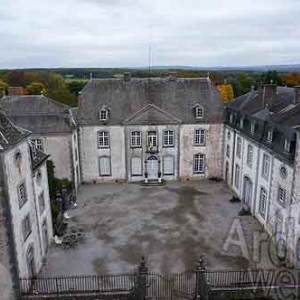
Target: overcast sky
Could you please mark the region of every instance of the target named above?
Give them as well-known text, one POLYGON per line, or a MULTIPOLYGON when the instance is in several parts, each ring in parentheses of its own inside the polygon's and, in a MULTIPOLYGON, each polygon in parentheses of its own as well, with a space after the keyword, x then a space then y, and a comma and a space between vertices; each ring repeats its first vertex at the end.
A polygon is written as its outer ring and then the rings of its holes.
POLYGON ((149 40, 151 40, 151 65, 227 66, 300 63, 300 0, 144 0, 0 0, 0 68, 51 67, 126 67, 147 66, 149 59, 149 40))

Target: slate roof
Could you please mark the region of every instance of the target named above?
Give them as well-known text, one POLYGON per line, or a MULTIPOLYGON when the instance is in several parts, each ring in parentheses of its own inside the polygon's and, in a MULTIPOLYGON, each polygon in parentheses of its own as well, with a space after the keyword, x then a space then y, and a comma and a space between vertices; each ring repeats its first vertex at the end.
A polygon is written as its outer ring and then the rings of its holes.
POLYGON ((27 131, 17 127, 10 121, 2 110, 0 110, 0 152, 2 149, 2 151, 10 148, 21 141, 27 138, 30 134, 31 133, 27 131))
POLYGON ((296 143, 295 129, 300 125, 300 103, 294 103, 295 92, 294 88, 284 87, 277 87, 277 94, 266 109, 263 105, 263 98, 257 90, 252 90, 248 93, 237 98, 233 101, 226 104, 226 123, 240 131, 254 140, 273 150, 279 157, 293 163, 296 143), (288 139, 291 143, 291 151, 287 153, 284 150, 285 139, 288 139), (267 140, 267 135, 269 130, 273 130, 273 140, 271 144, 267 140), (251 136, 250 128, 252 122, 256 124, 255 134, 251 136), (234 114, 234 119, 231 124, 229 120, 229 116, 232 111, 234 114), (244 118, 244 125, 242 129, 240 126, 240 119, 244 118))
POLYGON ((42 95, 34 95, 18 96, 15 95, 11 96, 5 96, 0 99, 0 106, 6 113, 12 121, 16 125, 31 131, 36 134, 59 133, 66 133, 71 132, 75 125, 71 120, 71 117, 69 111, 70 107, 64 104, 55 101, 42 95))
POLYGON ((32 144, 30 145, 31 161, 32 165, 32 169, 35 170, 42 164, 51 156, 49 155, 48 155, 38 149, 32 144))
POLYGON ((122 124, 150 104, 154 105, 163 111, 184 123, 190 123, 205 122, 218 123, 223 122, 223 111, 224 107, 218 90, 210 80, 206 78, 185 79, 183 78, 153 78, 149 79, 131 79, 128 81, 121 79, 91 79, 85 87, 80 95, 77 115, 77 123, 80 125, 102 125, 103 123, 99 118, 99 110, 103 107, 107 107, 110 116, 105 124, 111 125, 122 124), (197 103, 205 108, 205 115, 203 120, 196 120, 194 110, 197 103))
MULTIPOLYGON (((238 111, 252 115, 261 111, 265 109, 262 102, 262 97, 259 97, 258 90, 251 90, 250 92, 237 98, 233 101, 227 103, 227 107, 231 108, 238 111)), ((289 106, 293 107, 294 106, 293 102, 294 98, 294 89, 287 87, 277 87, 277 92, 276 97, 273 101, 268 108, 269 112, 273 115, 277 114, 284 109, 289 106)))

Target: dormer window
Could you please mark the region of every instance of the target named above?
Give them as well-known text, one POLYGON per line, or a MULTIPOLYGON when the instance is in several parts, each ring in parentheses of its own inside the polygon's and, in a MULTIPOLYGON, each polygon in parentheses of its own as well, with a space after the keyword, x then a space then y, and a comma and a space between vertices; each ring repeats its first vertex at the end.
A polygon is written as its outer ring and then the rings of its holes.
POLYGON ((290 149, 291 145, 289 140, 287 139, 285 139, 284 147, 284 151, 286 152, 290 152, 290 149))
POLYGON ((197 106, 195 109, 195 115, 196 119, 203 119, 204 115, 204 108, 200 106, 197 106))
POLYGON ((273 139, 273 131, 274 130, 270 129, 268 131, 267 137, 267 141, 268 143, 272 143, 273 139))
POLYGON ((233 121, 233 114, 231 112, 229 121, 232 125, 233 121))
POLYGON ((106 121, 108 118, 108 110, 104 108, 102 108, 99 112, 99 117, 101 121, 106 121))
POLYGON ((251 135, 254 135, 255 131, 255 123, 251 123, 250 131, 251 135))

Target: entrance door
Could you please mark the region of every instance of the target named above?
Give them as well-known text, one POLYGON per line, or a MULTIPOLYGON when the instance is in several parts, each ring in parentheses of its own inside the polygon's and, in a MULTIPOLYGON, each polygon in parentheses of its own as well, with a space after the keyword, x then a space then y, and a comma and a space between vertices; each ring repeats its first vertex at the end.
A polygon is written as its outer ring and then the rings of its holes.
POLYGON ((244 197, 243 199, 245 204, 246 204, 251 208, 252 201, 252 197, 253 185, 251 180, 247 177, 245 177, 244 180, 244 197))
POLYGON ((158 161, 156 157, 154 156, 152 156, 148 158, 147 168, 148 174, 148 178, 149 180, 154 179, 158 179, 158 161))

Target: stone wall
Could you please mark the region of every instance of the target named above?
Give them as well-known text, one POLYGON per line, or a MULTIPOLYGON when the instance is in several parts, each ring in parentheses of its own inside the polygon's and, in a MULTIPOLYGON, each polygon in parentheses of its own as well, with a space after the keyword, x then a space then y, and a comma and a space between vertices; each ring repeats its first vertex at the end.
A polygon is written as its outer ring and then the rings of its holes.
POLYGON ((5 175, 7 179, 8 190, 13 226, 13 231, 17 253, 17 257, 20 277, 28 277, 28 271, 26 257, 27 250, 31 244, 34 248, 35 266, 36 272, 40 270, 42 263, 42 258, 39 249, 40 249, 40 245, 37 222, 35 199, 34 194, 30 150, 27 141, 24 141, 18 146, 4 154, 5 171, 5 175), (32 231, 26 240, 24 241, 22 230, 22 221, 28 213, 30 215, 32 231), (18 188, 21 183, 26 183, 27 201, 20 209, 19 203, 18 188), (22 156, 20 165, 16 163, 15 156, 16 151, 20 151, 22 156))
POLYGON ((44 163, 36 170, 34 174, 33 183, 37 212, 37 220, 39 228, 39 232, 41 244, 40 250, 41 256, 44 259, 46 255, 46 251, 47 251, 46 247, 51 241, 53 237, 52 217, 51 212, 50 200, 48 182, 46 163, 44 163), (39 197, 43 192, 43 196, 44 194, 45 207, 42 212, 41 207, 39 201, 39 197), (45 237, 43 233, 43 223, 46 222, 47 226, 48 238, 47 242, 45 241, 45 237))
POLYGON ((8 242, 6 222, 3 211, 2 205, 4 201, 8 200, 3 198, 5 197, 0 196, 0 275, 1 273, 0 279, 0 283, 1 299, 6 300, 14 299, 13 298, 13 293, 12 276, 10 270, 10 264, 8 242))
POLYGON ((180 166, 179 177, 182 178, 206 178, 215 176, 218 177, 222 177, 223 173, 223 124, 194 124, 190 125, 180 125, 180 149, 179 153, 180 157, 180 161, 179 168, 180 166), (199 153, 205 154, 206 160, 206 168, 205 173, 201 174, 194 174, 193 169, 193 159, 194 155, 199 153), (206 144, 203 146, 195 146, 194 144, 195 130, 202 129, 206 130, 206 144))
POLYGON ((62 134, 60 135, 55 135, 43 136, 41 137, 43 145, 43 150, 45 153, 50 155, 50 160, 54 161, 55 167, 55 176, 58 178, 66 178, 71 181, 73 180, 72 167, 73 169, 72 162, 72 134, 62 134))
POLYGON ((127 162, 126 166, 127 172, 127 177, 129 181, 140 181, 144 179, 144 173, 147 167, 145 162, 151 154, 146 153, 147 147, 147 135, 148 131, 156 131, 158 140, 158 153, 153 155, 160 161, 160 170, 162 174, 162 178, 166 180, 170 180, 178 178, 178 158, 179 136, 179 125, 155 125, 151 126, 143 125, 144 126, 136 125, 132 125, 130 126, 126 126, 125 130, 126 150, 126 156, 127 162), (131 176, 131 158, 138 157, 142 159, 142 176, 131 176), (169 156, 173 157, 174 163, 174 175, 163 175, 163 159, 165 156, 169 156), (142 147, 138 148, 132 148, 130 139, 131 137, 131 131, 141 131, 142 135, 142 147), (163 142, 164 130, 170 130, 174 132, 174 146, 170 147, 163 147, 163 142))
POLYGON ((126 180, 125 149, 124 126, 83 126, 85 127, 80 127, 79 140, 81 150, 80 154, 82 181, 85 182, 91 182, 96 181, 96 182, 116 180, 126 180), (106 156, 110 157, 111 163, 111 176, 99 176, 99 157, 106 156), (110 139, 110 147, 101 149, 98 148, 98 131, 102 131, 100 130, 108 131, 110 139))

